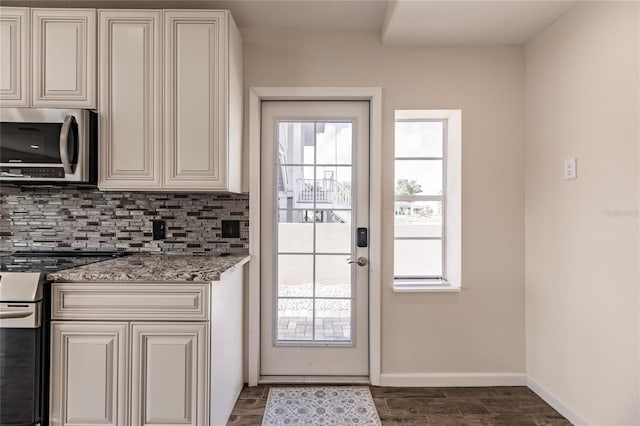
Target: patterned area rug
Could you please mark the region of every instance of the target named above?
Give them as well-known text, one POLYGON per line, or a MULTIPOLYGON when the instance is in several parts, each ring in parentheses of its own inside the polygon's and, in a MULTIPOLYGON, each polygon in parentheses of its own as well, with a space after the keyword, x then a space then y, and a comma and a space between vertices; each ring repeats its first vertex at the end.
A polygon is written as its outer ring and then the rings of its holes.
POLYGON ((335 386, 323 387, 274 387, 270 388, 262 426, 296 425, 381 425, 370 391, 367 387, 335 386))

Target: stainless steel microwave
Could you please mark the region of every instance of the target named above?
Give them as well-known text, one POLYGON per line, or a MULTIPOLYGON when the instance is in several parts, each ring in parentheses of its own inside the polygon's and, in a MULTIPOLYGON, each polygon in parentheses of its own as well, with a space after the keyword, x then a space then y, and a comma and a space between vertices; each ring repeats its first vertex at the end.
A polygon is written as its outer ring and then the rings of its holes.
POLYGON ((0 182, 17 184, 58 183, 95 184, 97 180, 97 114, 89 110, 74 109, 0 108, 0 182))

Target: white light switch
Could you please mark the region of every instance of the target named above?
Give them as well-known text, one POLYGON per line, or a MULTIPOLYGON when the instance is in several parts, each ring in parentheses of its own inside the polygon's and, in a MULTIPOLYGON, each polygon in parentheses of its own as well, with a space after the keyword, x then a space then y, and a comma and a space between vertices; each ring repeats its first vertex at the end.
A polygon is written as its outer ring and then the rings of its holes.
POLYGON ((572 158, 570 159, 566 159, 564 162, 564 179, 566 180, 570 180, 577 179, 577 177, 576 158, 572 158))

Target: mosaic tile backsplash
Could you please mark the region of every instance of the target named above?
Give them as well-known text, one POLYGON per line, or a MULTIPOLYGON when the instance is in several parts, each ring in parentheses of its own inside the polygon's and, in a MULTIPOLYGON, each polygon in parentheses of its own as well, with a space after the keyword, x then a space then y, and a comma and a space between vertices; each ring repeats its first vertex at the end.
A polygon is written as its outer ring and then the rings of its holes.
POLYGON ((179 194, 112 192, 101 192, 94 189, 66 188, 24 188, 7 190, 3 188, 0 194, 0 251, 33 250, 119 250, 137 252, 152 252, 170 254, 209 254, 225 252, 238 253, 248 250, 249 202, 247 194, 179 194), (238 220, 240 224, 240 238, 223 238, 221 234, 221 220, 238 220), (166 240, 152 240, 152 222, 155 218, 166 222, 166 240))

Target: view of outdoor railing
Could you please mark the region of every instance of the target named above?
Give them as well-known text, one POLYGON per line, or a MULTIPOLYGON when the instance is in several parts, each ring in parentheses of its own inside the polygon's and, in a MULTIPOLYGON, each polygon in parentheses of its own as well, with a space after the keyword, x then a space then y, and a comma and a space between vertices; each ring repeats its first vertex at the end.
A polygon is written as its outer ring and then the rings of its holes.
POLYGON ((330 204, 335 208, 351 208, 351 189, 347 186, 333 179, 324 179, 318 180, 301 178, 296 181, 296 203, 313 203, 315 198, 316 204, 330 204))

